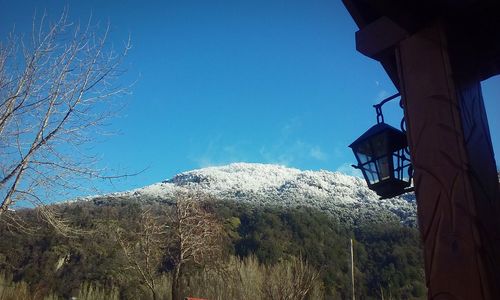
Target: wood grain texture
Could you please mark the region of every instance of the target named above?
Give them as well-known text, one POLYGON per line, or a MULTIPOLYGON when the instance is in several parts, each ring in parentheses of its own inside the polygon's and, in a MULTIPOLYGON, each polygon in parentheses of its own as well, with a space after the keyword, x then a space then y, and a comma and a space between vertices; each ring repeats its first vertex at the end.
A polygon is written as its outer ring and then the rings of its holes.
POLYGON ((444 32, 438 23, 419 32, 400 43, 397 53, 398 65, 411 156, 413 165, 418 208, 419 225, 424 245, 425 268, 429 299, 500 299, 500 200, 493 151, 479 82, 473 78, 455 78, 450 61, 444 32))

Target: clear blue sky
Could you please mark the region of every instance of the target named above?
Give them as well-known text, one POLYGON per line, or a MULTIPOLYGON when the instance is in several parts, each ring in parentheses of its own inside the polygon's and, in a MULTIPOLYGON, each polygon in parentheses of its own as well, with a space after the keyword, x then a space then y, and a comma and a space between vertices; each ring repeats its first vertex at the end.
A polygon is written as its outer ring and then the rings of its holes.
MULTIPOLYGON (((72 20, 86 21, 91 12, 94 19, 112 24, 111 41, 118 48, 130 34, 133 47, 124 66, 129 70, 122 79, 125 84, 137 80, 131 95, 124 99, 128 104, 119 118, 113 120, 111 127, 122 133, 94 145, 94 150, 102 155, 102 165, 121 171, 130 172, 149 167, 145 172, 135 177, 119 181, 104 190, 124 190, 157 182, 169 178, 179 172, 201 167, 244 161, 249 162, 276 163, 303 169, 319 169, 349 171, 354 159, 347 145, 376 122, 371 104, 397 91, 379 64, 355 51, 354 39, 355 25, 340 1, 272 1, 189 1, 105 1, 101 0, 71 1, 44 0, 16 1, 0 0, 0 32, 3 37, 15 24, 17 32, 28 31, 34 12, 46 10, 50 17, 58 16, 64 6, 68 5, 72 20)), ((500 152, 500 77, 484 82, 484 93, 497 162, 500 152)), ((389 122, 397 125, 402 114, 395 103, 386 105, 389 122)))

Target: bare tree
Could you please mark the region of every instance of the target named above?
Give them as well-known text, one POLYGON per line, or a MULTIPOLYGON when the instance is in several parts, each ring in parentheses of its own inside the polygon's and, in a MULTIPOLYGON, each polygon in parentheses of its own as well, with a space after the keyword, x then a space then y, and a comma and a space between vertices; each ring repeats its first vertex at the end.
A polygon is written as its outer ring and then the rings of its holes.
POLYGON ((223 249, 223 227, 221 222, 217 218, 214 213, 210 212, 205 205, 209 197, 199 193, 178 193, 176 196, 176 202, 171 213, 169 214, 170 218, 169 224, 172 237, 168 239, 169 243, 168 247, 171 261, 173 265, 172 286, 172 300, 178 300, 182 299, 182 288, 181 281, 185 267, 189 264, 194 264, 198 266, 205 267, 211 264, 216 264, 221 260, 223 249))
POLYGON ((93 25, 91 18, 85 26, 69 22, 67 10, 54 22, 48 21, 45 15, 33 19, 32 33, 29 39, 17 37, 13 34, 6 40, 0 41, 0 217, 14 204, 30 203, 39 205, 50 196, 54 197, 54 192, 70 191, 82 185, 80 181, 95 178, 104 178, 102 171, 95 168, 96 158, 86 153, 85 148, 108 118, 116 112, 112 99, 125 92, 124 88, 116 85, 115 80, 120 74, 119 66, 129 47, 128 41, 122 52, 116 53, 107 43, 109 25, 100 30, 98 24, 93 25))
POLYGON ((154 215, 150 208, 143 211, 140 216, 137 232, 126 232, 122 229, 118 228, 116 237, 124 253, 128 263, 128 267, 134 271, 151 292, 154 300, 157 299, 157 278, 161 263, 165 255, 167 227, 165 221, 154 215))
POLYGON ((265 282, 263 286, 263 292, 266 298, 266 299, 285 300, 304 300, 308 295, 319 282, 320 272, 314 269, 313 267, 300 257, 298 258, 292 257, 290 261, 281 262, 268 268, 265 282))

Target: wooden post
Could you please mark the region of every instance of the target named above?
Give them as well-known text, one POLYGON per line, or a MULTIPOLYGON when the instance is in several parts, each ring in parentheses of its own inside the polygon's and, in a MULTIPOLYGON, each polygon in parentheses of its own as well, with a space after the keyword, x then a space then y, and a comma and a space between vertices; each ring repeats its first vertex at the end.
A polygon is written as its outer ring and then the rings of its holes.
POLYGON ((479 79, 475 73, 461 73, 460 57, 452 58, 452 49, 448 49, 445 31, 440 23, 435 23, 402 40, 396 48, 396 55, 401 93, 403 98, 408 138, 413 166, 418 209, 419 226, 424 244, 425 268, 429 299, 500 299, 500 202, 497 173, 479 79))

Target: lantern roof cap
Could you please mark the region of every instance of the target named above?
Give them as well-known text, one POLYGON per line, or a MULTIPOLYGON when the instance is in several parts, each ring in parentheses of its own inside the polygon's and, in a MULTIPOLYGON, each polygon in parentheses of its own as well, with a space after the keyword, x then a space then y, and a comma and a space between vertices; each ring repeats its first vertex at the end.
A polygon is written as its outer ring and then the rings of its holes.
POLYGON ((350 148, 366 140, 371 137, 375 136, 383 132, 384 132, 388 131, 398 135, 403 134, 401 131, 388 124, 382 122, 373 126, 353 142, 349 145, 350 148))

